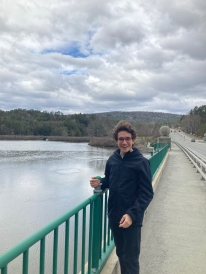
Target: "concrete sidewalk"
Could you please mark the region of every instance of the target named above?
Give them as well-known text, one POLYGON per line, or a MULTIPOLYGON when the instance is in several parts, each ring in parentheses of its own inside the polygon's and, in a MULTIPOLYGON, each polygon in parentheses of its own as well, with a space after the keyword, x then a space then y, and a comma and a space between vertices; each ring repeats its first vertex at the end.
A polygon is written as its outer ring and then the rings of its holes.
POLYGON ((172 147, 168 157, 167 162, 158 185, 155 192, 154 198, 147 211, 144 221, 142 232, 142 241, 140 263, 141 274, 206 274, 206 181, 202 180, 200 175, 183 153, 176 145, 172 144, 172 147))

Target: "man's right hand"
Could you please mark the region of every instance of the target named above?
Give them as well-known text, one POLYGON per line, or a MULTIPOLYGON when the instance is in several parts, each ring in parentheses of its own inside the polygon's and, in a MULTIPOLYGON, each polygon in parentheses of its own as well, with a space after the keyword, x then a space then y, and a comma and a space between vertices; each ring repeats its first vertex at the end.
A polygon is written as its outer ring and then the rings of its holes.
POLYGON ((100 184, 100 180, 98 179, 95 178, 97 177, 93 177, 90 179, 90 183, 91 187, 95 188, 96 187, 100 184))

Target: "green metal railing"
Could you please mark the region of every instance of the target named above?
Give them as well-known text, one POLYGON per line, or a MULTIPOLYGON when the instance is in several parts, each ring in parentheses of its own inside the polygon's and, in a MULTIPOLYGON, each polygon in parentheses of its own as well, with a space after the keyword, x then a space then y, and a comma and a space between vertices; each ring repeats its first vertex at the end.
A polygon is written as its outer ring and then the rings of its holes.
POLYGON ((0 264, 1 274, 14 273, 20 273, 24 274, 31 273, 37 273, 41 274, 50 273, 54 274, 61 273, 67 274, 71 273, 76 274, 78 273, 85 274, 99 273, 104 265, 107 259, 114 247, 113 237, 111 235, 107 220, 107 206, 108 192, 107 190, 99 194, 95 194, 65 214, 61 216, 26 239, 0 256, 0 264), (21 256, 21 262, 15 267, 19 269, 9 271, 9 263, 19 256, 21 256), (38 258, 29 258, 29 250, 38 242, 37 252, 34 254, 39 253, 38 258), (48 252, 52 254, 50 260, 46 259, 47 254, 45 253, 47 241, 50 247, 48 252), (60 234, 59 231, 61 231, 61 242, 64 243, 64 250, 60 250, 59 238, 60 234), (29 261, 34 269, 30 268, 29 261), (71 224, 73 225, 73 229, 71 229, 71 224), (39 271, 36 270, 37 267, 39 271))
POLYGON ((149 159, 150 163, 150 167, 152 176, 153 179, 156 174, 156 173, 161 165, 161 164, 165 157, 168 151, 169 147, 169 145, 168 144, 156 143, 154 145, 154 149, 152 153, 151 152, 151 157, 149 159))
POLYGON ((159 150, 166 146, 168 144, 162 143, 154 143, 154 152, 158 152, 158 150, 159 150))
MULTIPOLYGON (((87 274, 100 273, 114 247, 114 243, 112 235, 108 225, 107 214, 108 189, 98 194, 95 194, 66 213, 44 227, 0 256, 0 266, 1 274, 26 274, 30 273, 49 274, 55 274, 59 273, 66 274, 76 273, 87 274), (11 264, 17 260, 17 264, 11 264)), ((161 164, 165 157, 169 147, 168 145, 156 145, 152 155, 149 160, 151 169, 153 179, 161 164)))

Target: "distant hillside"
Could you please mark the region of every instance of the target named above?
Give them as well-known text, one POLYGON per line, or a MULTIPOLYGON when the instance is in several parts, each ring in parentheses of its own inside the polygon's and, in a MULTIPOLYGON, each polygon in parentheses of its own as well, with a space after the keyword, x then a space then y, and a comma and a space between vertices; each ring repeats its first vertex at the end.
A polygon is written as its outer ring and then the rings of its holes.
POLYGON ((73 136, 80 137, 87 136, 100 137, 109 136, 111 133, 113 128, 118 121, 123 119, 131 122, 136 128, 138 125, 138 134, 142 136, 157 136, 159 133, 159 127, 164 124, 170 125, 179 124, 181 115, 153 112, 123 112, 119 111, 91 114, 79 114, 65 115, 60 112, 51 112, 49 113, 45 111, 18 109, 6 111, 0 110, 0 135, 7 135, 38 136, 60 136, 73 136))
POLYGON ((95 114, 99 116, 110 118, 117 120, 139 121, 144 122, 161 122, 159 123, 166 122, 178 122, 182 116, 182 115, 175 114, 169 113, 156 112, 138 111, 127 112, 117 111, 111 111, 113 112, 95 113, 95 114))

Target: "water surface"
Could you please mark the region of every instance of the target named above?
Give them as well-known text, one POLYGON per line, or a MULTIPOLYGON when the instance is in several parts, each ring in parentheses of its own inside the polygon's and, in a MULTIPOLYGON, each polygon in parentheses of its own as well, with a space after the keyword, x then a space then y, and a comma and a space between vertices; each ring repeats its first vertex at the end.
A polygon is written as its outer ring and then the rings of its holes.
POLYGON ((92 147, 85 143, 49 142, 51 141, 0 141, 0 172, 1 176, 0 187, 0 253, 5 251, 37 230, 92 195, 93 191, 89 184, 89 180, 92 175, 104 175, 104 167, 107 159, 113 150, 109 149, 92 147))

